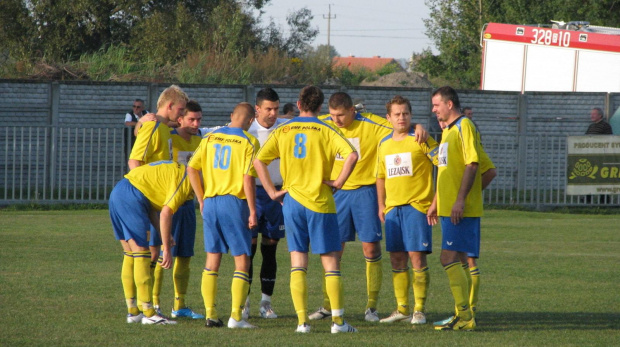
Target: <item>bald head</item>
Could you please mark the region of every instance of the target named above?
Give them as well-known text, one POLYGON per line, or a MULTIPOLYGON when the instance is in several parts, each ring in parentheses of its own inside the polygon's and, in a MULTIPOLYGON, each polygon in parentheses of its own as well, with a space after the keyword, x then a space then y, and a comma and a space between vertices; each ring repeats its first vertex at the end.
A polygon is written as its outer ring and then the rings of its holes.
POLYGON ((247 102, 241 102, 235 106, 231 115, 231 121, 229 126, 232 127, 242 128, 247 131, 255 117, 255 109, 253 105, 247 102))

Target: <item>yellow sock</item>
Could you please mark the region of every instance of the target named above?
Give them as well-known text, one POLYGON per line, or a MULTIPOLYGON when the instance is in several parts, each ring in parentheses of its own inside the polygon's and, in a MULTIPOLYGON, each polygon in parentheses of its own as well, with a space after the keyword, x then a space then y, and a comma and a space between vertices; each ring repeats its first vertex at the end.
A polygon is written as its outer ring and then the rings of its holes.
POLYGON ((215 306, 215 301, 217 290, 217 286, 218 272, 212 271, 206 268, 203 271, 202 278, 201 291, 205 307, 205 315, 207 319, 218 320, 218 315, 215 306))
POLYGON ((250 287, 249 280, 249 275, 247 272, 239 271, 235 271, 233 277, 231 288, 231 299, 232 303, 231 316, 234 320, 241 321, 242 319, 242 312, 248 293, 250 287))
POLYGON ((473 312, 475 313, 478 302, 479 297, 480 275, 480 271, 478 267, 469 268, 468 274, 469 272, 472 280, 471 284, 469 302, 473 312))
POLYGON ((414 311, 425 312, 425 304, 427 296, 430 279, 429 267, 425 267, 421 269, 414 269, 413 271, 414 277, 413 281, 414 305, 414 311))
POLYGON ((325 274, 326 291, 330 299, 331 305, 332 321, 339 325, 343 325, 344 301, 342 287, 342 280, 340 270, 334 271, 327 271, 325 274))
POLYGON ((379 256, 373 259, 366 258, 366 266, 367 288, 368 300, 366 308, 376 309, 380 290, 381 289, 383 272, 382 271, 382 258, 380 254, 379 256))
POLYGON ((291 267, 290 284, 290 289, 293 302, 294 306, 298 319, 298 326, 308 322, 307 305, 308 296, 307 289, 307 269, 300 267, 291 267))
POLYGON ((467 281, 467 287, 469 292, 469 288, 471 288, 472 284, 472 278, 470 274, 469 267, 469 266, 470 265, 461 263, 461 265, 464 271, 467 281))
POLYGON ((327 291, 326 286, 325 275, 323 272, 322 283, 323 302, 322 306, 325 310, 330 311, 331 311, 331 304, 327 291))
POLYGON ((472 319, 471 312, 469 306, 469 289, 467 286, 467 280, 463 269, 460 262, 455 262, 444 266, 444 269, 448 275, 451 291, 453 295, 458 312, 457 315, 467 321, 472 319))
POLYGON ((139 309, 137 308, 136 295, 136 291, 134 279, 134 260, 132 252, 124 252, 122 268, 121 275, 121 279, 125 298, 129 314, 135 315, 139 314, 139 309))
POLYGON ((151 299, 152 301, 153 294, 154 280, 157 263, 155 260, 155 262, 151 261, 150 263, 150 267, 149 272, 150 270, 151 285, 149 286, 150 290, 149 296, 151 299))
POLYGON ((134 260, 134 277, 138 301, 142 303, 144 316, 150 317, 155 314, 152 304, 152 300, 150 296, 152 280, 150 270, 151 259, 150 251, 142 251, 138 252, 133 252, 134 260))
POLYGON ((174 306, 173 310, 179 310, 186 307, 184 299, 187 292, 190 274, 190 263, 191 257, 176 257, 173 269, 173 279, 175 294, 174 306))
POLYGON ((163 268, 161 267, 162 257, 161 255, 160 255, 156 266, 154 270, 153 283, 153 304, 157 306, 161 305, 160 304, 160 297, 163 281, 163 268))
POLYGON ((397 302, 397 308, 400 313, 407 315, 409 314, 408 287, 409 288, 410 280, 411 282, 409 267, 404 269, 392 269, 392 277, 395 297, 397 302))

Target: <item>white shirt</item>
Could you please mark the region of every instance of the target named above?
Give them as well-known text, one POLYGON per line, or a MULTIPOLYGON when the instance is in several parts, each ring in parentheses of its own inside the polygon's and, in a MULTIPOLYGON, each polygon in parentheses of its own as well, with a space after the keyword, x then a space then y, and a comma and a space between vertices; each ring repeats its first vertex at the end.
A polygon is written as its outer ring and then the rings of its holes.
MULTIPOLYGON (((248 131, 249 133, 257 138, 261 146, 266 142, 271 132, 275 129, 280 125, 288 121, 288 119, 278 118, 274 124, 271 128, 266 128, 259 124, 257 120, 252 123, 248 131)), ((280 171, 280 159, 274 159, 268 166, 268 170, 271 179, 274 185, 279 186, 283 185, 283 180, 280 171)), ((256 177, 256 185, 262 185, 259 179, 256 177)))

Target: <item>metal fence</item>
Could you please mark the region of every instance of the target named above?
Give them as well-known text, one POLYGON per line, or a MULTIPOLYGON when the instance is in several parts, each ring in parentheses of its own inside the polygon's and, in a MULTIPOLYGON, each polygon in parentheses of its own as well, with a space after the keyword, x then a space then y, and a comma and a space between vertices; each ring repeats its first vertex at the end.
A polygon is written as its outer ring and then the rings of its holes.
MULTIPOLYGON (((127 158, 129 135, 123 127, 85 128, 81 127, 22 126, 0 127, 0 204, 33 203, 106 203, 114 184, 127 172, 127 158)), ((618 195, 600 196, 570 196, 565 194, 566 178, 566 136, 522 135, 499 133, 483 134, 484 146, 497 168, 497 177, 484 192, 485 204, 526 206, 539 208, 557 206, 592 205, 619 205, 618 195)))

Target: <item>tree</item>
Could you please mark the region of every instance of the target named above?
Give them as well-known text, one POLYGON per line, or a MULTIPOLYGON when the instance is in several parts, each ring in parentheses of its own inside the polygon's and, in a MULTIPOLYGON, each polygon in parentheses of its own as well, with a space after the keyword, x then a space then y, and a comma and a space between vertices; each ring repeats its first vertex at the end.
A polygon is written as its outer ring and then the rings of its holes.
POLYGON ((318 28, 311 27, 311 23, 313 16, 310 10, 305 7, 288 15, 286 20, 288 25, 290 34, 286 37, 280 28, 275 24, 271 18, 268 26, 263 29, 263 41, 265 42, 266 48, 271 47, 281 50, 286 51, 289 56, 294 57, 299 57, 309 50, 309 43, 312 42, 319 32, 318 28))

